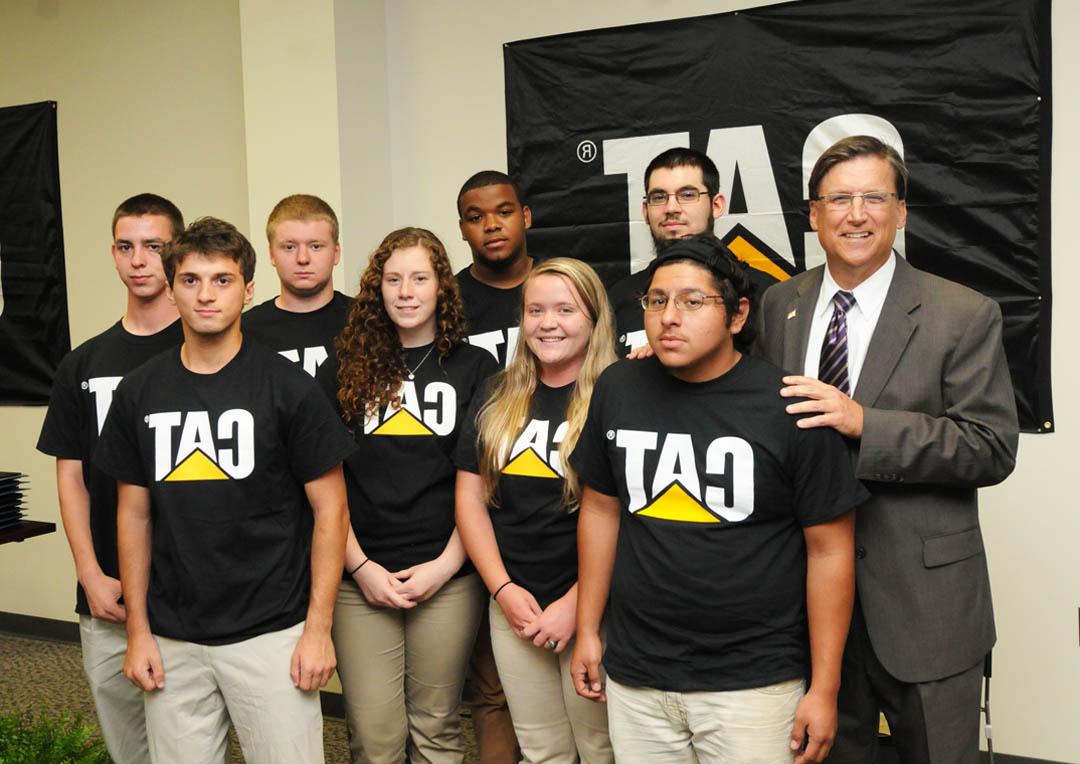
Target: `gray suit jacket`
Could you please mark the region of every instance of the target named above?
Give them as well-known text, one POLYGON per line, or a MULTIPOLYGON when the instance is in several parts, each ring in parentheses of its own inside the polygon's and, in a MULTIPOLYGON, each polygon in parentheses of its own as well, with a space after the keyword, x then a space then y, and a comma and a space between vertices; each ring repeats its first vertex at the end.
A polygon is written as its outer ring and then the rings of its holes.
MULTIPOLYGON (((893 676, 904 682, 932 682, 977 664, 995 642, 990 586, 977 509, 977 487, 1001 482, 1014 468, 1018 431, 1014 395, 1002 343, 1002 319, 997 304, 974 291, 918 270, 900 258, 852 397, 865 408, 862 440, 851 441, 856 473, 873 495, 856 513, 856 584, 868 631, 878 659, 893 676)), ((823 266, 771 287, 760 300, 756 352, 797 375, 803 373, 810 324, 822 281, 823 266)))

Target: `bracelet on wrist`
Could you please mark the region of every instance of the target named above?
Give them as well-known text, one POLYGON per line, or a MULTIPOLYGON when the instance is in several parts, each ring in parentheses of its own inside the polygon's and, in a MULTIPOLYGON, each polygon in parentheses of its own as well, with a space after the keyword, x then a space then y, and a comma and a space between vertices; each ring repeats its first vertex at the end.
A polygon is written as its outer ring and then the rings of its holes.
POLYGON ((497 600, 498 595, 504 588, 512 583, 512 580, 508 580, 498 587, 492 595, 492 599, 497 600))
POLYGON ((353 569, 349 571, 349 575, 352 576, 364 566, 371 558, 366 558, 353 569))

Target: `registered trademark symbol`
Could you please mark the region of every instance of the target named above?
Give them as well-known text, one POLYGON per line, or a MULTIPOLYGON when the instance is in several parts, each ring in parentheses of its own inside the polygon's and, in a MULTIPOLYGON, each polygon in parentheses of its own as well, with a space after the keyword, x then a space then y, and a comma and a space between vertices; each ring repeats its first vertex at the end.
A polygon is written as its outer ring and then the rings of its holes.
POLYGON ((597 152, 596 144, 590 140, 583 140, 578 145, 576 151, 578 159, 584 163, 590 163, 596 158, 597 152))

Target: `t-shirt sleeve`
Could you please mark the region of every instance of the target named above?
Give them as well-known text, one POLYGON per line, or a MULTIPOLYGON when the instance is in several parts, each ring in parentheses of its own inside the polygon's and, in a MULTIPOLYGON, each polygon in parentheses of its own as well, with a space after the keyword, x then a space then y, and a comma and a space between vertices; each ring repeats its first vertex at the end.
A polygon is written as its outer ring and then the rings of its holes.
POLYGON ((86 411, 80 406, 78 372, 74 356, 69 354, 60 365, 55 376, 48 407, 36 447, 40 451, 58 458, 73 459, 84 459, 88 456, 83 452, 85 442, 81 436, 86 426, 86 411))
POLYGON ((618 496, 618 488, 612 472, 612 467, 606 445, 603 414, 610 386, 607 382, 611 375, 603 374, 597 381, 591 397, 588 414, 577 443, 569 459, 571 465, 582 483, 599 492, 609 496, 618 496))
POLYGON ((94 451, 93 461, 98 468, 118 481, 148 487, 150 480, 140 456, 139 446, 133 420, 134 403, 128 395, 126 387, 122 381, 115 391, 110 408, 94 451))
POLYGON ((861 482, 856 479, 845 439, 831 428, 815 428, 801 429, 796 427, 793 447, 791 452, 796 516, 800 525, 805 527, 826 522, 849 512, 868 499, 870 495, 861 482))
POLYGON ((356 447, 354 441, 323 392, 312 380, 304 379, 305 389, 291 413, 288 429, 288 451, 291 468, 294 475, 301 483, 306 483, 318 477, 342 462, 356 447))
MULTIPOLYGON (((464 421, 453 454, 453 462, 458 469, 478 474, 480 473, 476 418, 481 408, 490 396, 491 383, 481 383, 473 395, 466 412, 464 421)), ((491 360, 492 364, 497 367, 497 363, 486 351, 484 355, 491 360)))

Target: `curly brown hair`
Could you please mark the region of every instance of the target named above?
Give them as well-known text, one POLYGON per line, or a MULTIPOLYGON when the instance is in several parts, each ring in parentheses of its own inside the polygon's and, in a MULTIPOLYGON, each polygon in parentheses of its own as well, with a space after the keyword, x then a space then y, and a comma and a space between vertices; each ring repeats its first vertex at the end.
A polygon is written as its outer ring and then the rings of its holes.
POLYGON ((338 397, 345 423, 351 427, 363 426, 363 421, 387 405, 399 407, 401 402, 400 386, 407 374, 404 350, 395 324, 391 321, 384 305, 381 287, 385 263, 396 250, 416 246, 423 246, 430 254, 437 282, 436 327, 435 338, 438 360, 445 359, 467 335, 465 315, 457 281, 444 246, 432 232, 422 228, 406 227, 389 233, 374 252, 360 279, 359 289, 345 327, 336 340, 337 355, 340 363, 338 397))

